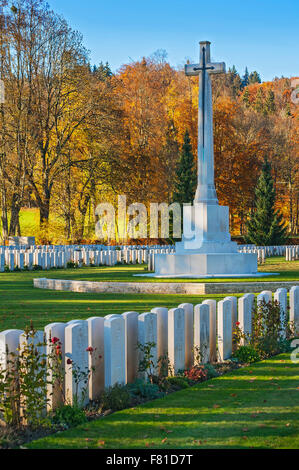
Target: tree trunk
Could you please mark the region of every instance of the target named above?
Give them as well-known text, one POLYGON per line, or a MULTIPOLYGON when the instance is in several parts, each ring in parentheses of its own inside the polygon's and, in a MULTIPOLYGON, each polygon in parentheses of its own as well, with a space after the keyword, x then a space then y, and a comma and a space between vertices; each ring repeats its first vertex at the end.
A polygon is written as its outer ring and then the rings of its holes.
POLYGON ((8 220, 7 211, 6 194, 5 189, 2 189, 1 195, 2 209, 2 213, 1 217, 2 223, 2 234, 3 242, 5 242, 8 238, 8 220))
POLYGON ((15 236, 17 230, 19 226, 19 219, 20 205, 16 203, 16 200, 18 197, 15 193, 12 198, 11 211, 11 216, 9 228, 9 236, 15 236))
POLYGON ((41 204, 40 205, 40 225, 47 224, 49 220, 50 201, 48 200, 47 200, 41 204))

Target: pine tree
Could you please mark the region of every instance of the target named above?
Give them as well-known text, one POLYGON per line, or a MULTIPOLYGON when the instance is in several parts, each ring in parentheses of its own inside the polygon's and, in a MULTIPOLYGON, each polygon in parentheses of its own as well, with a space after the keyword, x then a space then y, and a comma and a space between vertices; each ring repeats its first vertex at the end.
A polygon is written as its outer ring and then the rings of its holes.
POLYGON ((255 72, 250 73, 249 77, 248 81, 249 79, 249 84, 260 83, 261 83, 261 80, 260 76, 257 71, 253 71, 255 72))
POLYGON ((255 192, 255 209, 247 223, 247 235, 245 238, 246 243, 252 243, 258 246, 284 244, 287 237, 286 227, 282 219, 282 215, 277 212, 274 208, 276 195, 273 180, 271 174, 271 166, 267 159, 265 159, 255 192))
POLYGON ((194 163, 194 158, 192 153, 192 149, 191 142, 187 129, 184 136, 184 141, 181 152, 180 157, 176 171, 176 178, 174 191, 173 196, 173 201, 181 204, 186 203, 190 203, 194 200, 197 183, 197 174, 196 169, 194 163))
POLYGON ((173 120, 169 120, 166 132, 166 136, 165 143, 162 150, 161 155, 161 159, 164 163, 166 183, 168 190, 168 194, 170 200, 171 196, 173 186, 173 182, 175 175, 177 163, 180 155, 180 150, 179 145, 177 141, 177 131, 174 124, 173 120))
POLYGON ((112 72, 108 63, 107 61, 105 65, 101 61, 98 67, 94 66, 94 72, 101 81, 104 81, 112 76, 112 72))
POLYGON ((242 82, 242 88, 244 88, 248 86, 249 82, 249 74, 247 66, 245 69, 244 77, 243 75, 242 82))
POLYGON ((262 88, 260 87, 257 92, 254 104, 254 107, 257 112, 262 113, 264 112, 264 93, 262 88))
POLYGON ((242 99, 244 103, 247 108, 250 107, 250 100, 249 98, 250 96, 248 88, 246 88, 243 94, 242 99))
POLYGON ((276 109, 275 102, 275 97, 274 93, 272 89, 271 88, 268 92, 265 102, 264 107, 264 113, 267 114, 272 114, 274 113, 276 109))
POLYGON ((236 97, 242 88, 242 81, 239 74, 238 73, 235 66, 233 64, 233 67, 228 69, 229 79, 230 83, 235 97, 236 97))

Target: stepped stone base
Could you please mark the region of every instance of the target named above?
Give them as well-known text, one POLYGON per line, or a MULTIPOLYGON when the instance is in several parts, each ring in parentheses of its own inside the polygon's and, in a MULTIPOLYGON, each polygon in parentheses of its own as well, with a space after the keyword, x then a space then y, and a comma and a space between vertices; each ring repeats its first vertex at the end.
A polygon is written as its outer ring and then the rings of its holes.
POLYGON ((155 276, 180 277, 205 277, 234 276, 257 275, 257 255, 254 253, 237 253, 191 253, 159 254, 155 255, 155 276))
POLYGON ((261 282, 257 281, 249 282, 234 282, 223 283, 221 282, 209 283, 171 282, 173 283, 163 282, 100 282, 78 281, 61 280, 53 279, 39 278, 33 280, 35 288, 48 289, 77 292, 112 293, 154 294, 168 294, 191 295, 196 295, 234 293, 258 293, 264 290, 271 290, 273 293, 276 289, 284 287, 289 290, 291 287, 299 285, 299 281, 275 282, 277 281, 261 282))

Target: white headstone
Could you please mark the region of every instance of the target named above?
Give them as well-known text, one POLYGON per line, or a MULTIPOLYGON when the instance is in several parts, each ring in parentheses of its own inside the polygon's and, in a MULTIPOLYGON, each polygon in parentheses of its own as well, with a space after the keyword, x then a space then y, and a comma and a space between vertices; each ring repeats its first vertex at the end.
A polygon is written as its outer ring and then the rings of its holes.
POLYGON ((214 363, 217 359, 216 336, 217 338, 216 323, 216 311, 217 305, 216 300, 212 299, 208 299, 201 302, 205 305, 208 305, 209 307, 210 332, 210 357, 209 361, 214 363))
POLYGON ((8 258, 8 263, 9 269, 10 271, 14 271, 15 264, 15 260, 14 253, 9 253, 8 258))
POLYGON ((9 364, 10 360, 14 360, 11 354, 19 355, 17 349, 19 346, 20 337, 24 332, 21 330, 5 330, 0 333, 0 369, 6 370, 9 364))
POLYGON ((82 321, 68 324, 65 329, 65 369, 66 373, 65 378, 65 391, 67 402, 73 404, 77 402, 79 407, 88 403, 88 383, 85 383, 83 379, 79 383, 76 379, 77 372, 88 376, 89 367, 87 347, 88 349, 88 325, 87 321, 82 321))
POLYGON ((88 347, 94 351, 89 351, 89 358, 88 356, 89 364, 90 375, 89 386, 89 399, 93 400, 97 399, 105 387, 104 355, 104 317, 92 317, 87 320, 88 326, 88 347))
POLYGON ((174 373, 176 373, 180 370, 185 370, 185 314, 184 309, 180 308, 169 309, 168 316, 168 351, 170 364, 173 369, 174 373))
POLYGON ((290 290, 289 294, 290 310, 290 322, 294 323, 295 334, 299 335, 299 286, 293 286, 290 290))
POLYGON ((285 330, 287 314, 287 289, 285 288, 278 288, 274 294, 274 300, 280 303, 280 315, 281 333, 281 337, 285 337, 286 332, 285 330))
POLYGON ((232 333, 235 329, 236 323, 238 320, 238 301, 237 297, 231 296, 227 296, 229 297, 226 297, 222 300, 228 300, 231 302, 232 318, 232 333))
MULTIPOLYGON (((141 345, 145 345, 149 343, 156 344, 152 347, 151 352, 153 358, 152 360, 154 365, 151 371, 152 373, 156 373, 157 369, 157 358, 158 360, 157 351, 157 315, 151 312, 149 313, 144 313, 138 316, 138 341, 141 345)), ((140 350, 139 355, 139 363, 143 359, 144 355, 140 350)), ((146 372, 143 376, 146 377, 146 372)))
POLYGON ((125 339, 125 319, 120 315, 112 315, 104 318, 104 343, 105 377, 105 387, 110 387, 116 384, 125 384, 126 378, 126 362, 125 339))
POLYGON ((262 291, 257 297, 257 304, 261 303, 263 300, 267 303, 270 303, 268 302, 272 301, 272 292, 268 290, 264 290, 266 291, 262 291))
MULTIPOLYGON (((240 324, 240 328, 245 334, 250 336, 252 332, 252 314, 254 302, 254 298, 255 298, 254 294, 247 294, 238 299, 238 320, 240 324)), ((243 346, 247 342, 243 340, 241 342, 243 346)))
POLYGON ((210 352, 210 313, 209 306, 205 304, 200 304, 195 306, 194 311, 194 348, 195 354, 200 354, 200 362, 204 364, 205 363, 209 362, 210 352))
POLYGON ((218 302, 218 350, 220 361, 223 361, 230 358, 232 354, 232 327, 231 329, 232 322, 231 305, 230 301, 226 300, 221 300, 223 301, 218 302))
POLYGON ((138 312, 126 312, 122 314, 125 322, 125 338, 126 360, 126 383, 131 383, 135 381, 137 377, 138 367, 138 351, 137 347, 138 339, 138 312))
MULTIPOLYGON (((65 331, 66 323, 53 323, 47 325, 44 330, 45 330, 46 340, 47 344, 46 349, 48 364, 48 376, 49 382, 47 386, 47 404, 48 410, 54 409, 63 404, 64 395, 65 391, 65 344, 65 331), (55 367, 51 358, 52 355, 57 354, 58 356, 58 351, 56 351, 57 346, 60 346, 61 368, 61 384, 58 379, 55 384, 53 381, 53 366, 55 367), (60 341, 58 342, 52 343, 52 340, 56 338, 60 341)), ((56 364, 58 366, 59 362, 58 360, 56 364)))
POLYGON ((194 334, 194 318, 193 305, 189 303, 183 303, 178 306, 178 308, 182 308, 185 313, 185 367, 188 369, 193 366, 193 356, 194 334))
POLYGON ((159 358, 168 354, 168 308, 163 307, 152 308, 151 312, 157 314, 157 357, 159 358))

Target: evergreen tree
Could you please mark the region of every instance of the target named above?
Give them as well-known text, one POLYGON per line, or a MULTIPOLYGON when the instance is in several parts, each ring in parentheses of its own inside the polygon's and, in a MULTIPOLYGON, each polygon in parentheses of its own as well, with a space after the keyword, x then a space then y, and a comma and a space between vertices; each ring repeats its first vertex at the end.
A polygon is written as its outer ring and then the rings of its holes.
POLYGON ((284 244, 287 237, 286 228, 281 216, 274 208, 276 195, 273 180, 271 174, 271 166, 267 159, 265 159, 255 192, 255 209, 252 214, 250 219, 247 223, 247 235, 245 238, 246 243, 252 243, 259 246, 270 245, 277 245, 284 244))
POLYGON ((194 158, 192 152, 192 148, 188 130, 186 130, 184 137, 184 141, 181 152, 180 157, 176 171, 176 178, 174 191, 173 196, 173 201, 181 204, 186 203, 192 203, 194 199, 197 183, 197 174, 196 169, 194 163, 194 158))
POLYGON ((247 108, 250 106, 250 102, 249 97, 250 96, 248 88, 246 88, 243 94, 242 99, 244 103, 247 108))
POLYGON ((264 93, 262 88, 260 87, 257 92, 254 104, 254 107, 257 112, 262 113, 264 112, 264 93))
POLYGON ((173 185, 173 181, 175 177, 176 168, 177 164, 180 154, 180 150, 179 145, 177 141, 177 131, 174 124, 173 120, 169 120, 166 132, 166 140, 161 153, 161 160, 163 161, 165 169, 166 184, 169 189, 168 197, 170 201, 173 185))
POLYGON ((248 81, 249 79, 249 84, 260 83, 261 83, 261 80, 260 76, 257 71, 253 71, 255 72, 250 73, 249 77, 248 81))
POLYGON ((243 75, 242 82, 242 88, 244 88, 248 86, 249 82, 249 74, 247 66, 245 69, 244 77, 243 75))
POLYGON ((239 74, 238 73, 235 66, 233 64, 233 67, 228 70, 230 84, 231 84, 233 92, 235 97, 239 94, 238 93, 242 88, 242 81, 239 74))
POLYGON ((98 67, 94 66, 94 72, 101 81, 104 81, 112 76, 112 72, 108 63, 107 61, 105 65, 101 61, 98 67))
POLYGON ((265 102, 264 107, 264 113, 267 114, 272 114, 274 113, 276 109, 275 102, 275 97, 274 93, 272 89, 271 88, 268 92, 265 102))

